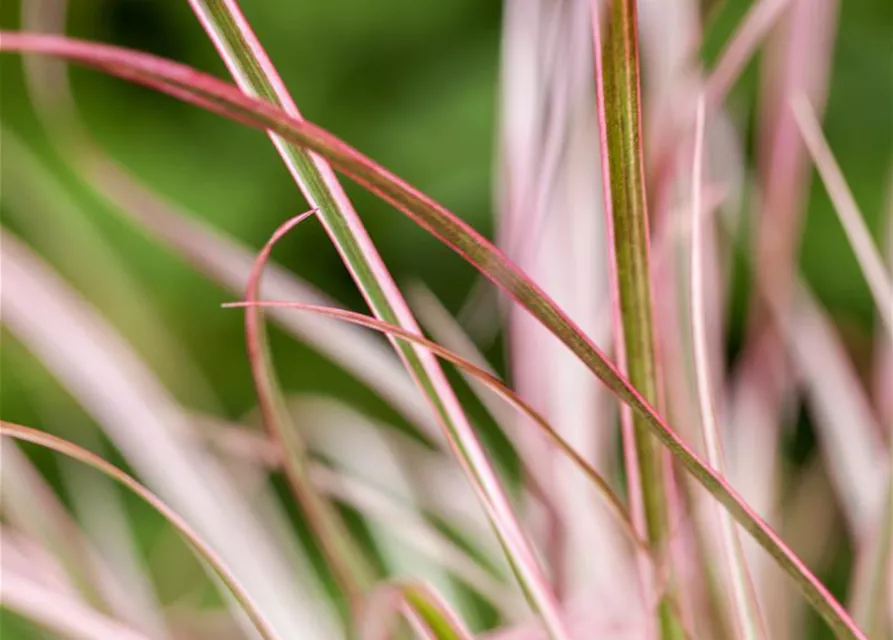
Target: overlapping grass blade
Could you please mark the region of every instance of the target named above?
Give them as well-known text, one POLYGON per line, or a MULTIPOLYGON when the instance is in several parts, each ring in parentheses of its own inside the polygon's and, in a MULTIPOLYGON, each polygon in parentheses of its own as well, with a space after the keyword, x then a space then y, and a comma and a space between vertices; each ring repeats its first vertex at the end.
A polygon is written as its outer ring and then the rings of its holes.
POLYGON ((172 95, 249 126, 274 132, 327 158, 336 168, 393 205, 457 252, 526 308, 558 337, 625 403, 629 406, 697 481, 730 511, 736 519, 776 561, 841 638, 865 638, 840 604, 778 536, 739 496, 723 477, 711 469, 681 440, 665 421, 605 356, 547 296, 488 241, 441 205, 327 132, 309 123, 292 118, 271 104, 245 95, 223 82, 186 66, 152 56, 116 47, 52 36, 3 32, 0 36, 0 50, 39 53, 64 57, 172 95))
MULTIPOLYGON (((258 308, 252 306, 246 310, 245 325, 247 348, 261 414, 267 429, 282 450, 284 469, 293 493, 335 578, 349 602, 356 606, 374 580, 371 567, 340 519, 339 515, 315 490, 308 475, 306 446, 300 433, 292 422, 285 406, 269 349, 262 314, 258 308)), ((276 242, 293 227, 316 212, 310 211, 287 222, 276 231, 258 255, 249 278, 245 296, 250 302, 258 299, 264 268, 276 242)))
POLYGON ((623 503, 615 493, 606 479, 596 470, 529 404, 492 374, 465 359, 422 336, 362 314, 346 310, 284 301, 249 301, 225 304, 229 308, 255 307, 264 308, 287 308, 321 315, 373 329, 427 349, 437 356, 453 364, 498 394, 522 413, 548 437, 552 443, 578 467, 597 488, 609 507, 610 511, 631 541, 640 550, 648 552, 648 544, 638 536, 623 503))
MULTIPOLYGON (((394 343, 395 348, 441 420, 447 436, 484 503, 518 577, 531 602, 541 615, 554 638, 565 638, 554 595, 550 591, 542 569, 525 533, 517 521, 499 480, 473 431, 463 410, 435 358, 407 344, 394 343)), ((325 157, 315 155, 270 128, 269 133, 287 168, 312 207, 316 208, 320 219, 370 308, 377 317, 410 330, 418 330, 415 319, 325 157)), ((190 0, 190 4, 241 90, 280 106, 292 119, 301 120, 301 114, 235 0, 190 0)))
POLYGON ((391 637, 391 627, 397 614, 401 613, 421 636, 429 640, 473 640, 471 633, 440 595, 429 586, 423 583, 413 582, 394 582, 382 586, 375 591, 367 604, 361 636, 362 640, 384 640, 391 637))
MULTIPOLYGON (((725 466, 721 436, 716 420, 707 342, 704 281, 704 240, 703 217, 707 212, 702 207, 704 156, 705 98, 700 97, 697 104, 696 128, 692 174, 692 191, 691 284, 691 316, 694 356, 694 364, 700 409, 701 427, 708 462, 717 472, 724 473, 725 466)), ((720 511, 721 552, 730 585, 734 623, 740 637, 749 640, 766 637, 760 613, 738 534, 735 525, 728 512, 720 511)))
POLYGON ((32 443, 57 452, 88 465, 119 483, 146 502, 180 532, 206 563, 210 566, 238 600, 264 640, 277 640, 278 636, 260 611, 249 593, 210 545, 177 513, 158 497, 131 477, 109 463, 87 451, 65 440, 37 430, 0 420, 0 436, 8 437, 32 443))

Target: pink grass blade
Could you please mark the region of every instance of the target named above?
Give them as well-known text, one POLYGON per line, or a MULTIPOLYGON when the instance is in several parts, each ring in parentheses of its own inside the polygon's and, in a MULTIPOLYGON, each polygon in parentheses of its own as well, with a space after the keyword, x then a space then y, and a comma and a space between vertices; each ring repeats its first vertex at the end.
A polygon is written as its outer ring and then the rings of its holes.
MULTIPOLYGON (((542 570, 525 533, 517 521, 500 483, 436 359, 423 351, 395 343, 395 347, 441 420, 447 436, 484 501, 519 578, 533 605, 543 617, 555 640, 566 638, 558 615, 556 597, 550 592, 542 570)), ((319 211, 318 215, 373 313, 383 320, 416 331, 418 327, 406 303, 327 161, 269 129, 268 133, 295 181, 311 205, 319 211)), ((240 88, 280 106, 293 118, 300 120, 301 115, 281 79, 241 11, 236 0, 190 0, 190 4, 240 88)))
MULTIPOLYGON (((703 216, 707 213, 702 207, 705 113, 705 100, 700 96, 697 104, 692 181, 691 296, 691 317, 693 340, 695 373, 700 407, 702 434, 705 445, 707 461, 718 472, 725 473, 725 465, 721 437, 716 421, 708 353, 705 304, 703 216)), ((737 630, 737 636, 749 640, 754 640, 766 637, 758 605, 754 597, 752 584, 734 522, 726 511, 718 510, 717 515, 720 520, 722 555, 732 596, 734 625, 737 630)))
MULTIPOLYGON (((599 183, 592 178, 599 172, 598 132, 592 81, 591 39, 586 2, 531 1, 505 4, 502 23, 496 199, 498 222, 496 244, 562 306, 600 344, 604 343, 598 324, 602 301, 607 295, 607 264, 599 183)), ((552 581, 563 602, 585 597, 598 599, 607 608, 636 608, 637 599, 614 598, 635 588, 634 564, 602 513, 588 509, 594 497, 586 479, 531 429, 519 424, 518 439, 530 482, 543 486, 545 498, 529 497, 526 512, 550 565, 552 581), (589 552, 594 546, 601 550, 596 556, 589 552)), ((548 418, 553 426, 594 465, 607 463, 613 453, 610 397, 580 361, 523 310, 502 301, 498 312, 478 314, 482 320, 505 318, 509 369, 513 388, 548 418)))
POLYGON ((427 584, 415 582, 394 582, 384 584, 373 593, 366 604, 366 610, 360 634, 360 640, 385 640, 392 637, 392 626, 397 613, 402 614, 421 637, 432 640, 474 640, 470 632, 441 596, 427 584))
POLYGON ((100 577, 96 569, 95 552, 75 521, 37 469, 16 445, 9 443, 0 449, 0 483, 3 489, 3 513, 5 522, 16 527, 53 554, 85 602, 101 613, 111 610, 102 590, 100 577))
POLYGON ((59 634, 64 637, 89 638, 93 640, 150 640, 150 637, 131 627, 102 613, 71 594, 56 591, 34 579, 33 576, 3 567, 3 578, 0 582, 0 600, 5 608, 22 616, 46 630, 59 634))
POLYGON ((258 307, 263 308, 285 308, 317 314, 352 323, 382 332, 430 350, 433 354, 455 365, 498 394, 522 413, 565 455, 577 466, 598 489, 616 520, 630 539, 640 550, 647 551, 648 545, 636 532, 623 504, 606 479, 578 452, 531 406, 496 377, 465 359, 426 338, 368 316, 347 310, 283 301, 248 301, 224 304, 228 308, 258 307))
POLYGON ((0 291, 3 324, 72 395, 109 438, 140 477, 189 520, 214 547, 250 591, 282 637, 308 631, 319 637, 327 637, 334 627, 329 611, 316 597, 314 578, 291 538, 278 537, 271 525, 282 519, 282 513, 271 509, 261 522, 257 501, 250 505, 221 466, 195 436, 192 421, 115 330, 29 250, 10 235, 0 232, 3 285, 0 291))
POLYGON ((486 599, 499 611, 510 618, 517 615, 518 602, 509 597, 510 591, 507 585, 492 576, 488 569, 476 562, 460 547, 421 517, 419 513, 368 482, 319 463, 310 466, 310 476, 315 486, 332 499, 355 509, 400 542, 399 553, 405 553, 408 546, 437 563, 486 599))
MULTIPOLYGON (((201 222, 199 215, 171 202, 144 184, 108 155, 91 136, 79 113, 71 91, 66 65, 61 61, 39 56, 26 58, 24 68, 28 89, 37 115, 48 131, 71 159, 70 163, 102 198, 222 286, 240 294, 244 291, 254 257, 248 248, 201 222)), ((368 335, 347 325, 322 322, 310 316, 298 317, 291 313, 279 314, 274 311, 271 316, 288 332, 304 341, 373 389, 407 419, 436 441, 442 442, 439 426, 393 352, 382 345, 365 339, 368 335)), ((326 295, 272 262, 266 269, 267 290, 276 298, 302 300, 318 304, 332 304, 326 295)), ((31 1, 23 8, 22 24, 27 30, 55 33, 64 31, 67 0, 31 1)))
POLYGON ((731 512, 737 520, 774 559, 839 636, 845 638, 865 638, 845 610, 768 525, 747 505, 725 479, 707 466, 700 459, 606 357, 543 292, 482 236, 439 204, 325 131, 309 123, 291 118, 274 106, 240 93, 229 85, 188 67, 166 60, 116 47, 51 36, 3 32, 0 36, 0 50, 39 53, 64 57, 183 99, 248 126, 273 130, 290 140, 326 157, 334 166, 371 191, 386 200, 453 249, 526 308, 556 335, 625 403, 635 412, 696 480, 731 512))
POLYGON ((4 421, 0 421, 0 435, 32 443, 59 453, 88 465, 117 482, 149 504, 179 531, 201 557, 210 566, 238 600, 251 620, 259 634, 266 640, 277 640, 278 636, 258 608, 252 597, 227 566, 222 559, 197 531, 163 501, 135 480, 109 463, 72 443, 43 432, 4 421))
POLYGON ((756 0, 752 5, 733 36, 727 43, 716 64, 707 79, 704 90, 706 106, 708 112, 722 103, 755 51, 792 0, 756 0))
POLYGON ((867 227, 864 218, 823 134, 816 115, 807 98, 801 93, 792 97, 791 106, 802 136, 828 192, 869 288, 881 319, 889 333, 893 335, 893 283, 867 227))
MULTIPOLYGON (((308 475, 306 445, 296 427, 292 422, 285 406, 272 361, 261 311, 257 308, 247 308, 245 318, 246 343, 261 414, 271 436, 282 449, 284 469, 293 493, 308 524, 348 602, 355 606, 373 581, 372 568, 345 528, 339 516, 315 490, 308 475)), ((310 211, 288 221, 279 227, 258 255, 248 281, 245 298, 252 302, 258 300, 264 268, 277 241, 296 225, 316 212, 310 211)))

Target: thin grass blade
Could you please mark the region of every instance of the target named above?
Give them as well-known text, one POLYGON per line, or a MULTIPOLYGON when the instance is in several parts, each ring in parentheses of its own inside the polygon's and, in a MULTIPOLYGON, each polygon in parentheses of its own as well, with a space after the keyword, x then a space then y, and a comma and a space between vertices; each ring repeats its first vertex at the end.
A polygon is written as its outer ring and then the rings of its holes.
MULTIPOLYGON (((255 307, 248 307, 245 316, 246 342, 262 418, 272 438, 281 447, 284 469, 293 493, 311 530, 346 598, 355 606, 373 581, 372 570, 362 552, 356 545, 339 516, 315 490, 308 475, 306 446, 299 431, 292 423, 284 402, 272 361, 261 311, 255 307)), ((245 296, 248 301, 257 301, 265 265, 277 241, 296 225, 316 212, 310 211, 286 222, 276 231, 258 255, 249 278, 245 296)))
POLYGON ((791 104, 800 132, 833 202, 836 211, 870 290, 879 315, 888 332, 893 336, 893 283, 880 254, 872 239, 864 218, 823 134, 816 115, 805 95, 801 93, 794 96, 791 104))
POLYGON ((150 505, 178 530, 202 558, 210 566, 238 600, 264 640, 277 640, 278 636, 260 611, 249 593, 210 545, 180 516, 163 501, 135 480, 109 463, 87 451, 65 440, 37 430, 0 420, 0 435, 32 443, 59 453, 88 465, 119 483, 150 505))
MULTIPOLYGON (((455 452, 459 455, 472 483, 476 486, 515 569, 518 578, 534 606, 543 617, 555 640, 566 637, 558 613, 555 596, 550 592, 541 567, 527 538, 516 519, 502 487, 437 361, 423 350, 395 343, 395 348, 438 415, 455 452)), ((269 128, 269 133, 286 166, 311 206, 318 210, 320 219, 373 313, 383 320, 417 332, 418 328, 409 308, 327 161, 269 128)), ((301 120, 301 114, 235 0, 190 0, 190 4, 240 88, 244 91, 278 105, 294 119, 301 120)))
MULTIPOLYGON (((691 315, 694 355, 694 362, 700 408, 702 431, 706 452, 707 461, 717 472, 724 473, 725 467, 721 436, 716 421, 716 412, 713 401, 707 339, 704 281, 704 239, 703 218, 706 212, 702 207, 705 113, 705 100, 700 96, 697 107, 692 182, 691 297, 691 315)), ((732 595, 733 617, 738 636, 750 640, 766 637, 759 608, 754 596, 753 587, 734 522, 726 511, 720 510, 716 513, 720 520, 722 554, 732 595)))
POLYGON ((636 533, 625 506, 613 490, 607 480, 548 423, 545 418, 518 395, 492 374, 463 358, 426 338, 368 316, 347 310, 283 301, 249 301, 224 304, 228 308, 286 308, 320 315, 370 328, 426 348, 438 357, 450 362, 491 389, 522 413, 565 455, 577 466, 598 489, 616 520, 636 547, 647 552, 648 544, 636 533))
POLYGON ((425 583, 411 582, 388 583, 375 591, 367 603, 363 626, 360 636, 363 640, 383 640, 392 637, 391 630, 396 614, 401 613, 422 636, 434 640, 474 640, 470 632, 438 593, 425 583))

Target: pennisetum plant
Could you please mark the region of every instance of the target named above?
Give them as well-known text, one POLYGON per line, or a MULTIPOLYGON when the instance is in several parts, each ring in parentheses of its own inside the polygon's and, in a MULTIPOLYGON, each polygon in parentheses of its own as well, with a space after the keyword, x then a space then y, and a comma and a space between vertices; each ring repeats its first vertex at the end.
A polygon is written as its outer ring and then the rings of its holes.
MULTIPOLYGON (((147 502, 183 537, 224 595, 217 608, 227 632, 265 638, 385 638, 408 633, 439 639, 591 638, 804 637, 791 622, 803 598, 838 638, 859 639, 893 633, 891 442, 867 390, 793 260, 808 158, 816 164, 865 278, 890 348, 891 279, 821 130, 815 110, 823 104, 836 7, 824 0, 810 30, 808 0, 755 1, 713 65, 699 69, 697 6, 632 0, 508 3, 504 23, 499 248, 453 212, 331 133, 305 120, 235 0, 188 1, 236 85, 162 57, 39 31, 64 26, 65 2, 37 2, 22 11, 28 30, 0 32, 0 51, 27 55, 26 80, 37 114, 92 193, 241 300, 224 305, 244 310, 249 362, 264 432, 181 406, 122 336, 33 250, 3 230, 3 327, 60 382, 126 461, 128 473, 45 426, 38 430, 3 421, 0 434, 84 463, 147 502), (112 159, 78 118, 66 73, 50 58, 116 75, 268 134, 310 210, 281 224, 256 256, 153 191, 112 159), (336 176, 337 171, 388 203, 469 263, 508 300, 508 352, 514 384, 503 381, 471 338, 424 289, 411 296, 436 341, 425 336, 336 176), (735 195, 750 190, 739 139, 723 103, 749 60, 768 36, 758 179, 763 187, 755 255, 772 258, 777 280, 762 261, 745 256, 754 291, 741 374, 728 377, 724 364, 723 301, 729 287, 724 253, 737 253, 743 243, 727 211, 740 209, 735 195), (278 376, 264 324, 266 316, 343 367, 393 407, 421 437, 404 438, 335 405, 289 395, 278 376), (345 309, 269 260, 278 240, 320 221, 372 314, 345 309), (834 492, 857 553, 849 608, 807 566, 808 543, 787 544, 791 520, 826 515, 815 489, 834 492), (828 475, 795 474, 790 519, 777 516, 777 489, 748 469, 783 473, 778 425, 801 384, 815 424, 828 475), (466 407, 439 362, 455 365, 503 434, 523 472, 515 494, 466 407), (283 472, 307 539, 300 543, 268 481, 283 472), (594 399, 596 379, 620 402, 619 447, 609 402, 594 399), (494 611, 485 626, 469 602, 482 600, 494 611), (327 577, 337 585, 335 604, 322 595, 327 577), (318 554, 319 573, 310 570, 305 550, 318 554), (785 221, 779 239, 768 228, 772 220, 785 221), (385 335, 393 353, 363 330, 385 335), (763 419, 750 432, 741 416, 763 419), (796 371, 797 385, 776 376, 796 371), (343 517, 347 505, 364 525, 343 517)), ((190 608, 186 624, 154 594, 126 527, 112 527, 103 539, 130 554, 121 576, 90 526, 81 531, 29 459, 13 448, 4 455, 4 479, 17 489, 4 495, 3 607, 56 634, 96 638, 216 637, 190 608), (128 607, 112 595, 119 589, 141 594, 128 607), (39 558, 30 576, 17 563, 23 557, 39 558), (26 493, 43 515, 33 518, 26 493)), ((9 153, 21 177, 1 197, 19 232, 76 271, 78 248, 29 229, 29 203, 62 203, 65 188, 10 129, 9 153), (60 195, 30 199, 28 188, 60 195)), ((151 310, 124 273, 126 266, 89 226, 56 218, 52 229, 70 228, 90 255, 84 279, 151 310)), ((166 358, 177 358, 177 346, 161 327, 152 342, 166 358)), ((199 368, 183 357, 182 381, 200 379, 199 368)), ((483 320, 498 329, 503 309, 497 304, 483 320)), ((214 406, 212 384, 197 384, 214 406)), ((480 313, 480 291, 466 308, 480 313)), ((120 508, 108 522, 127 521, 120 508)))

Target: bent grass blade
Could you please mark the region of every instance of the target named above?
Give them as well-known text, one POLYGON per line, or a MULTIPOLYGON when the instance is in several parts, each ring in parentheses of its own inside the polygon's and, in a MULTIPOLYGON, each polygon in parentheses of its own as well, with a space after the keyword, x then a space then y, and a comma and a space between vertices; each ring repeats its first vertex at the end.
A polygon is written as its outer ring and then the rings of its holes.
POLYGON ((264 640, 280 640, 254 602, 251 596, 225 564, 223 560, 183 518, 152 492, 121 470, 95 455, 65 440, 37 430, 5 421, 0 421, 0 435, 32 443, 44 448, 49 449, 86 464, 120 484, 145 501, 179 531, 201 557, 215 572, 237 599, 264 640))

